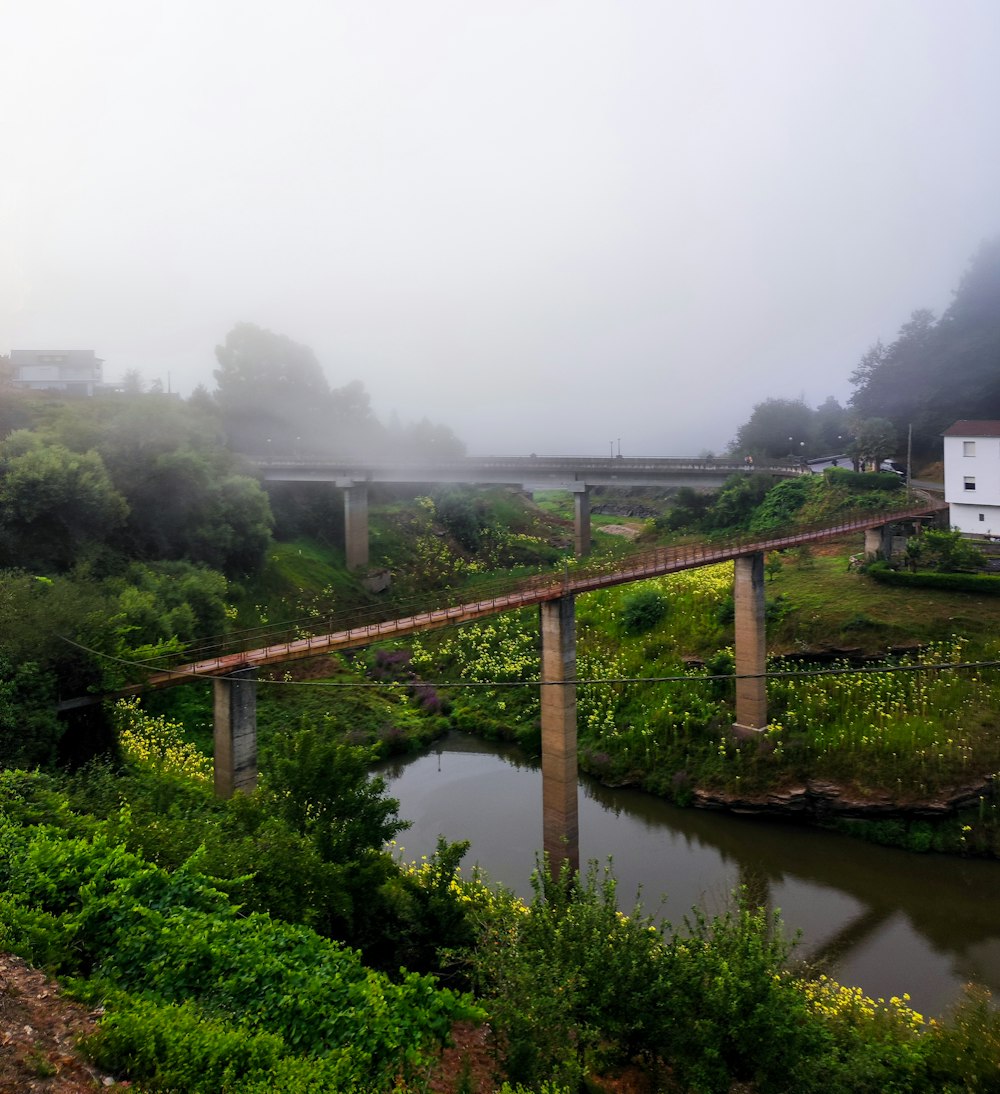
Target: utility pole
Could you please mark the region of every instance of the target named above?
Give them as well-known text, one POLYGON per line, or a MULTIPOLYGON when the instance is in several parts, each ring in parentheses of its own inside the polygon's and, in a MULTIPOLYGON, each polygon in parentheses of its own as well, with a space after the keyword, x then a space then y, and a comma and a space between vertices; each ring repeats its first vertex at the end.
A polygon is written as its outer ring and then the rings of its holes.
POLYGON ((906 469, 906 477, 907 497, 908 503, 911 499, 912 495, 911 481, 912 475, 912 423, 908 423, 908 430, 907 454, 906 469))

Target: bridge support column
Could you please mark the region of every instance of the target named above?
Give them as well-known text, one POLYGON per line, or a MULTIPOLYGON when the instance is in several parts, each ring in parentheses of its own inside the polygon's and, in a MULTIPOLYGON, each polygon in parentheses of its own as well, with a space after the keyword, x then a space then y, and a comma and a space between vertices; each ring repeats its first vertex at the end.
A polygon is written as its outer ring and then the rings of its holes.
POLYGON ((368 502, 367 482, 351 482, 344 486, 345 557, 348 570, 354 570, 368 566, 369 556, 368 502))
POLYGON ((589 486, 582 485, 578 488, 574 487, 574 515, 575 553, 576 557, 582 557, 590 553, 591 545, 591 527, 589 497, 589 486))
POLYGON ((865 529, 864 554, 866 559, 881 557, 887 560, 891 559, 893 540, 893 525, 884 525, 879 527, 865 529))
POLYGON ((214 773, 214 785, 216 796, 229 799, 236 792, 250 792, 256 787, 257 773, 256 691, 256 669, 246 668, 233 673, 229 677, 213 679, 214 773))
POLYGON ((733 728, 736 733, 759 732, 767 726, 766 683, 764 677, 766 662, 764 576, 764 552, 756 552, 751 555, 736 558, 734 587, 735 621, 736 721, 733 728))
POLYGON ((541 643, 541 722, 543 790, 543 847, 555 876, 564 862, 568 861, 572 870, 579 871, 578 775, 577 760, 575 611, 574 597, 566 596, 540 605, 541 643))

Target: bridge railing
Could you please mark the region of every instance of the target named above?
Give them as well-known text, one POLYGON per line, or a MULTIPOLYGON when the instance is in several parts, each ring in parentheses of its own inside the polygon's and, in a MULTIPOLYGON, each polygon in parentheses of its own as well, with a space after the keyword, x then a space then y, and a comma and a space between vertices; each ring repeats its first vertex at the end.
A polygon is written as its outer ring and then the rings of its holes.
POLYGON ((209 640, 186 648, 182 656, 152 659, 144 664, 149 671, 169 670, 181 664, 202 663, 253 650, 283 648, 300 657, 319 636, 357 633, 367 638, 391 637, 394 632, 417 630, 421 620, 438 626, 451 619, 457 622, 474 615, 484 615, 629 582, 722 562, 747 554, 777 550, 836 537, 854 531, 931 515, 943 507, 923 505, 879 514, 867 511, 847 515, 835 524, 821 522, 786 530, 781 535, 727 537, 709 541, 639 550, 626 555, 586 564, 566 559, 558 568, 527 576, 496 578, 378 605, 333 611, 209 640))
POLYGON ((515 479, 530 478, 532 474, 560 474, 592 471, 602 475, 615 470, 652 473, 685 472, 773 473, 784 474, 812 473, 802 461, 793 459, 761 463, 748 467, 741 458, 645 457, 550 455, 546 456, 491 456, 428 460, 377 458, 368 460, 272 453, 243 457, 256 466, 272 470, 342 472, 346 478, 366 479, 370 476, 392 475, 399 482, 411 481, 407 476, 416 476, 419 481, 435 471, 464 475, 467 482, 475 482, 476 471, 511 471, 515 479))

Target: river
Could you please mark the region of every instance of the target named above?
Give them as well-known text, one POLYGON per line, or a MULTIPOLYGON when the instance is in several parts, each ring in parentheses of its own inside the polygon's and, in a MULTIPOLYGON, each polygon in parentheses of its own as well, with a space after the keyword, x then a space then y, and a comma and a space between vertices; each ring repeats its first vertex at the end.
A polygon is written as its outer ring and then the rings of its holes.
MULTIPOLYGON (((726 907, 733 890, 741 885, 780 913, 789 933, 802 932, 796 956, 820 962, 824 972, 879 999, 909 993, 915 1010, 937 1016, 960 996, 963 983, 976 980, 1000 996, 1000 863, 905 852, 798 825, 677 807, 635 790, 606 788, 585 776, 580 779, 580 862, 613 860, 622 905, 627 911, 641 886, 644 909, 679 926, 693 905, 713 914, 726 907)), ((381 765, 391 796, 400 800, 400 816, 413 824, 397 838, 409 860, 432 854, 439 833, 450 841, 468 839, 472 843, 462 869, 478 863, 493 880, 530 897, 530 877, 542 839, 541 771, 514 751, 453 732, 423 755, 381 765)))

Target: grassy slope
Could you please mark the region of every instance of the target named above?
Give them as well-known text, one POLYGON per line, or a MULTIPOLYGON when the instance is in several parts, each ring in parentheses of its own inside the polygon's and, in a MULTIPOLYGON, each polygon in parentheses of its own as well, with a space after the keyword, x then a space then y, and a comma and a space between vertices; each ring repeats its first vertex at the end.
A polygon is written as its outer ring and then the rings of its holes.
POLYGON ((831 544, 810 554, 787 553, 780 573, 767 581, 766 595, 770 600, 782 595, 792 604, 792 610, 779 622, 768 627, 769 646, 773 652, 790 652, 804 648, 859 647, 870 653, 882 652, 890 646, 939 639, 958 633, 974 640, 994 637, 1000 628, 1000 598, 926 590, 914 591, 879 584, 847 569, 849 555, 858 549, 857 537, 831 544))

